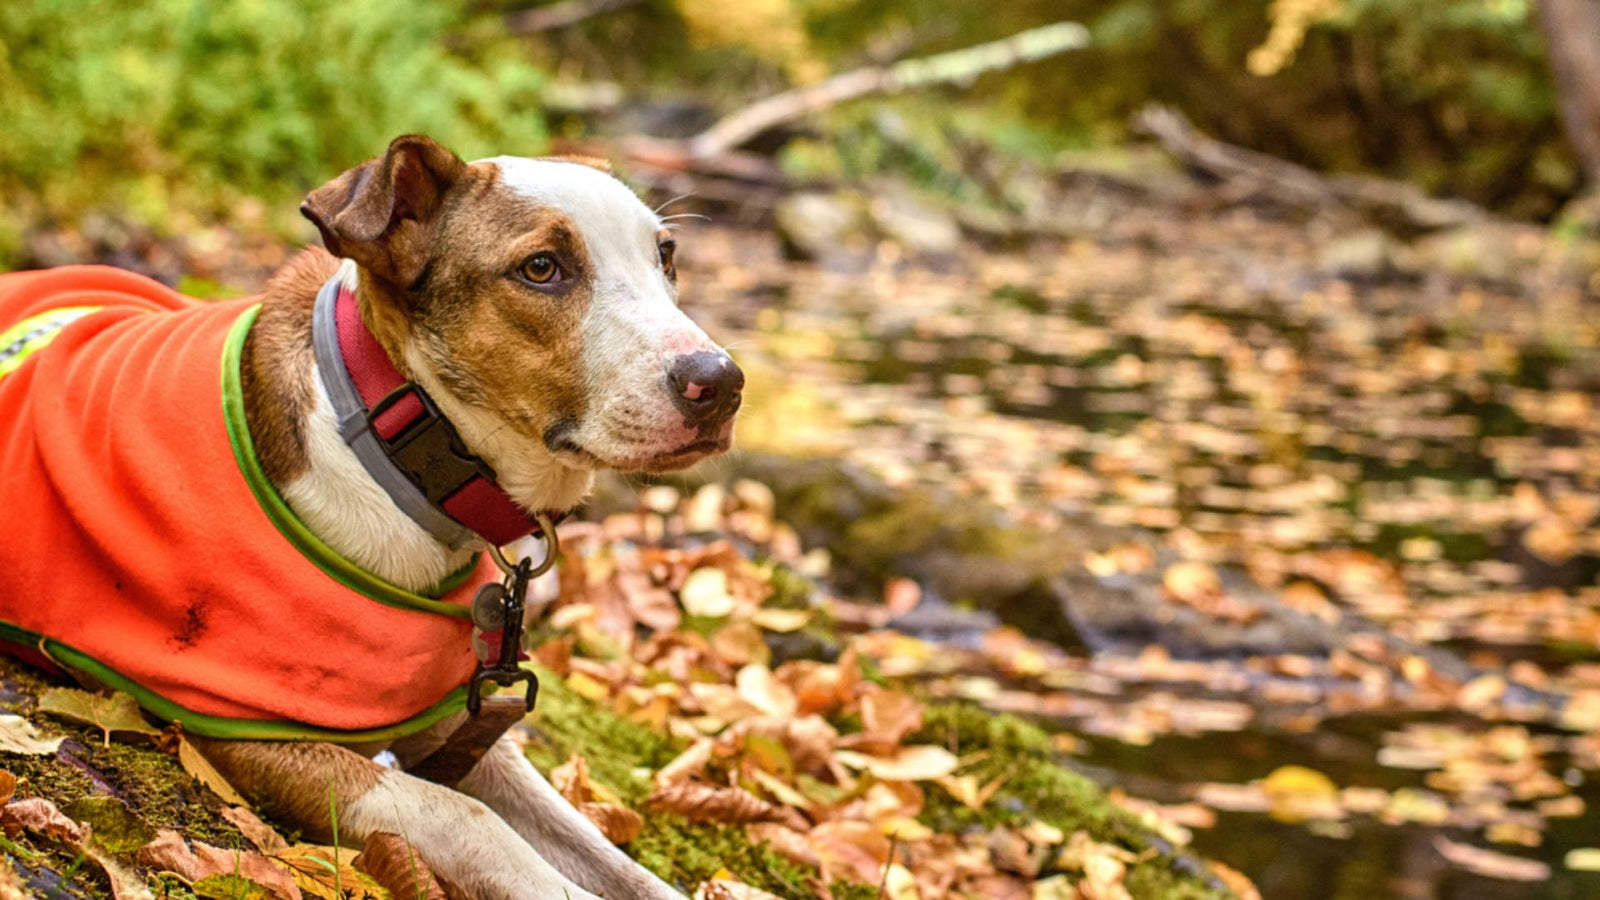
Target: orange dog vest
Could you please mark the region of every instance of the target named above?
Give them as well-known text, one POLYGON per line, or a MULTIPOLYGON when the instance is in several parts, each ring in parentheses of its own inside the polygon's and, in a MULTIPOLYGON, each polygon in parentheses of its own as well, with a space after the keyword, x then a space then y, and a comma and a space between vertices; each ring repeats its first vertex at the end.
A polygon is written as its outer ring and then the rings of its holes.
POLYGON ((474 664, 469 606, 473 590, 496 574, 484 559, 428 597, 387 584, 340 557, 301 524, 260 470, 246 424, 239 371, 243 343, 258 310, 248 301, 198 303, 142 276, 99 266, 0 275, 0 508, 7 534, 0 538, 0 636, 16 655, 68 669, 135 696, 146 709, 195 733, 226 738, 368 741, 409 734, 461 709, 474 664))

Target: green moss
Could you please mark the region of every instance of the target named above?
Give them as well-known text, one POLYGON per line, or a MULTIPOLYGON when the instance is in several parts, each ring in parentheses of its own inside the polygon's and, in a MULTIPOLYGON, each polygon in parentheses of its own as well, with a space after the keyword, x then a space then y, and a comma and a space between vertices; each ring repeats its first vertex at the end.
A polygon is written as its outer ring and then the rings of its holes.
POLYGON ((1151 851, 1149 858, 1132 866, 1126 884, 1136 900, 1220 900, 1232 894, 1205 874, 1202 862, 1157 838, 1131 814, 1113 805, 1096 783, 1056 762, 1048 733, 1013 716, 993 715, 971 705, 947 703, 928 706, 924 726, 915 740, 950 747, 962 755, 985 751, 990 755, 968 770, 984 784, 1003 777, 1007 779, 988 804, 976 811, 960 803, 944 791, 929 791, 922 821, 940 831, 984 830, 1003 825, 1022 825, 1038 819, 1071 834, 1082 829, 1097 841, 1117 845, 1136 853, 1151 851))

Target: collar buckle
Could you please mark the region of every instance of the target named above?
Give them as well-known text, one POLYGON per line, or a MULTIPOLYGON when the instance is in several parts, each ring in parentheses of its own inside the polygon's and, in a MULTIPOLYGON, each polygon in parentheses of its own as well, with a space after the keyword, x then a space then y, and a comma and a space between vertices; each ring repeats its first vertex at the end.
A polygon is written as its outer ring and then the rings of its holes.
POLYGON ((471 454, 461 443, 458 435, 425 391, 416 384, 406 383, 392 391, 373 406, 367 415, 367 421, 387 457, 412 480, 431 503, 440 504, 474 478, 483 478, 493 483, 496 476, 486 463, 471 454), (420 406, 420 410, 391 437, 386 437, 379 423, 389 411, 405 411, 401 404, 410 401, 420 406))

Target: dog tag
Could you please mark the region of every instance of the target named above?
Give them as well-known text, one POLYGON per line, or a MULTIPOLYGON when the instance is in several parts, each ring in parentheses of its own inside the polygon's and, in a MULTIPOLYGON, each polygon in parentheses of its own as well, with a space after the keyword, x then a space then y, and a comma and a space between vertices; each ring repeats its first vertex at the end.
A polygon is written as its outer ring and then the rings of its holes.
POLYGON ((480 587, 475 594, 471 606, 472 621, 478 630, 484 632, 494 632, 503 628, 506 620, 506 608, 507 590, 500 582, 489 582, 480 587))

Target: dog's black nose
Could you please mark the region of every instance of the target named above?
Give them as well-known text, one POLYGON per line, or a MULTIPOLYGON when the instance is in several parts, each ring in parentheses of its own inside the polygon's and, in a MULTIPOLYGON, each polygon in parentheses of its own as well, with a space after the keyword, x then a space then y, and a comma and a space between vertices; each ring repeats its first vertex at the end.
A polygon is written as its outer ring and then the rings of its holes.
POLYGON ((725 354, 714 351, 701 351, 679 357, 673 361, 668 373, 668 379, 675 403, 692 425, 728 417, 738 409, 745 380, 742 370, 725 354))

